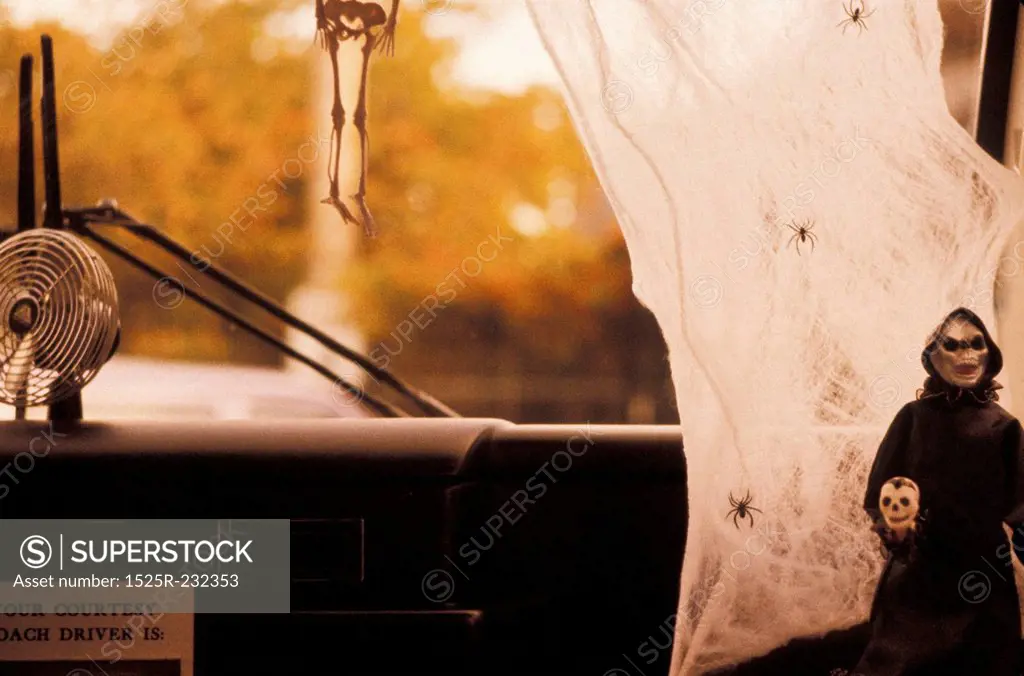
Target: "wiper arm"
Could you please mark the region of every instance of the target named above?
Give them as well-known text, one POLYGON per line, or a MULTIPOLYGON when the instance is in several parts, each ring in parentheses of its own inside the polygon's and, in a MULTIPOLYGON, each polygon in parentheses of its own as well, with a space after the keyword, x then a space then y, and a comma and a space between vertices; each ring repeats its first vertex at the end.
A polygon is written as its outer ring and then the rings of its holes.
MULTIPOLYGON (((384 384, 413 401, 429 417, 459 417, 457 413, 430 395, 403 382, 362 355, 352 350, 292 314, 268 297, 225 271, 216 267, 212 261, 205 261, 203 266, 193 262, 191 252, 153 226, 141 223, 111 203, 102 203, 94 208, 66 209, 62 212, 70 229, 90 238, 111 252, 157 279, 169 277, 89 227, 91 225, 109 225, 116 226, 139 238, 154 244, 190 266, 198 273, 204 274, 253 303, 285 323, 312 338, 334 353, 360 366, 380 384, 384 384)), ((281 341, 200 293, 181 285, 186 295, 225 318, 335 381, 360 400, 384 415, 404 417, 408 414, 368 395, 359 387, 346 382, 318 363, 302 355, 281 341)))

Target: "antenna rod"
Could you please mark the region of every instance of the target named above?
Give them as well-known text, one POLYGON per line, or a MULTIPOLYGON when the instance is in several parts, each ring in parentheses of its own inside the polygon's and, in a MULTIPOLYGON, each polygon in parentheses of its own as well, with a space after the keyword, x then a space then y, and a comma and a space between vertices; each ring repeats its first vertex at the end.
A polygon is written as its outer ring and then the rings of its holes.
MULTIPOLYGON (((19 153, 18 176, 18 208, 17 231, 22 232, 36 228, 35 197, 35 167, 32 92, 32 70, 33 60, 30 54, 21 56, 19 84, 19 153)), ((27 417, 24 395, 24 382, 20 389, 15 408, 15 420, 23 420, 27 417)))
POLYGON ((34 130, 32 92, 32 74, 33 58, 29 53, 21 56, 19 88, 19 155, 18 178, 18 210, 17 231, 22 232, 36 227, 35 176, 34 130))
POLYGON ((41 39, 42 47, 42 73, 43 88, 41 102, 45 196, 43 223, 44 227, 58 229, 63 228, 57 133, 55 82, 52 37, 44 34, 41 39))
MULTIPOLYGON (((63 219, 59 171, 54 62, 52 38, 46 34, 41 37, 42 57, 42 82, 41 117, 43 144, 44 178, 45 199, 43 219, 43 226, 52 229, 63 229, 63 219)), ((73 425, 82 420, 83 412, 81 392, 76 390, 73 395, 49 405, 48 419, 63 426, 73 425)), ((64 329, 74 331, 77 327, 69 326, 64 329)))

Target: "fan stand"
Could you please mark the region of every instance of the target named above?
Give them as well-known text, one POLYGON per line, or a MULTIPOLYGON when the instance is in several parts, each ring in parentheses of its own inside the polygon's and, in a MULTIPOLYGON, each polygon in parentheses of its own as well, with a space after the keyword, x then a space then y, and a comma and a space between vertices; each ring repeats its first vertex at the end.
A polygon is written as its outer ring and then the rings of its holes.
POLYGON ((80 391, 65 399, 54 403, 49 406, 48 419, 55 423, 55 429, 60 430, 66 425, 70 424, 72 425, 82 420, 83 416, 83 411, 80 391))

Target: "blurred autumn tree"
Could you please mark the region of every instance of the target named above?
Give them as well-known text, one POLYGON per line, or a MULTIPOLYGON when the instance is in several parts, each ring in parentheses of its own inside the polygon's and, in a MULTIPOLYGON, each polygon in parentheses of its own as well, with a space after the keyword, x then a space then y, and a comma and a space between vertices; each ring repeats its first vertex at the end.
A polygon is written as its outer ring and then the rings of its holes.
MULTIPOLYGON (((486 362, 469 356, 500 357, 492 368, 566 374, 599 369, 623 378, 636 370, 637 351, 650 350, 657 382, 664 380, 664 349, 652 320, 632 297, 625 248, 557 93, 538 87, 521 96, 473 93, 439 85, 457 50, 453 43, 425 36, 420 11, 404 11, 393 58, 374 57, 369 101, 371 146, 369 202, 383 232, 378 240, 363 242, 358 256, 339 275, 339 284, 352 299, 360 325, 376 341, 386 338, 447 279, 458 294, 429 327, 408 340, 390 368, 414 380, 439 368, 436 354, 445 353, 444 369, 480 370, 486 362), (490 262, 463 264, 500 232, 501 251, 490 262), (511 222, 533 218, 536 233, 517 232, 511 222)), ((318 131, 312 111, 313 60, 326 58, 312 40, 297 45, 266 30, 311 3, 297 0, 190 1, 168 17, 125 32, 107 52, 95 49, 82 37, 56 25, 0 29, 0 224, 14 224, 16 187, 16 66, 21 52, 38 53, 38 34, 51 33, 56 49, 64 203, 78 206, 111 196, 138 219, 158 225, 192 249, 220 250, 217 228, 264 188, 277 196, 242 232, 238 227, 216 262, 283 302, 304 276, 311 191, 324 192, 326 152, 291 181, 279 170, 318 131)), ((122 265, 115 265, 126 326, 123 351, 161 357, 271 363, 280 357, 254 340, 229 338, 230 326, 190 303, 165 311, 154 302, 152 281, 122 265)), ((186 274, 171 261, 145 253, 185 282, 186 274)), ((200 280, 200 289, 210 293, 214 285, 200 280)))
MULTIPOLYGON (((261 63, 253 58, 251 44, 261 35, 261 25, 276 3, 230 3, 210 7, 195 1, 153 23, 133 40, 127 32, 105 52, 94 50, 83 38, 56 25, 39 25, 24 32, 5 27, 0 45, 0 62, 15 70, 21 52, 38 53, 38 35, 44 31, 54 36, 57 72, 58 115, 64 202, 69 205, 89 204, 109 196, 142 221, 156 224, 193 249, 206 244, 216 251, 215 231, 312 132, 306 113, 307 70, 300 56, 261 63)), ((266 360, 269 354, 251 341, 225 341, 225 325, 189 302, 169 312, 154 303, 153 281, 113 260, 125 320, 124 351, 159 356, 219 360, 266 360)), ((285 181, 287 191, 244 233, 237 232, 217 262, 256 282, 271 295, 281 299, 302 275, 303 183, 285 181)), ((15 222, 16 94, 12 86, 0 102, 0 119, 5 120, 0 148, 0 217, 5 224, 15 222)), ((165 259, 155 258, 186 282, 185 272, 165 259)), ((129 247, 151 257, 142 247, 132 243, 129 247)), ((212 284, 201 282, 202 291, 212 291, 212 284)))

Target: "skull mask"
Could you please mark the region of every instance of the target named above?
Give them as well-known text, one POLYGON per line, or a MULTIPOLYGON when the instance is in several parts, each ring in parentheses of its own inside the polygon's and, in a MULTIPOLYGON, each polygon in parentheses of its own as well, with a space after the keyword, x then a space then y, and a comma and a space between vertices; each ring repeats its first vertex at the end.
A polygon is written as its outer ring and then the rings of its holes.
POLYGON ((931 363, 940 377, 948 383, 957 387, 969 389, 978 385, 985 373, 988 365, 989 349, 984 335, 980 329, 966 321, 960 320, 949 323, 936 339, 936 346, 930 356, 931 363))
POLYGON ((880 493, 879 508, 888 527, 899 535, 911 530, 915 530, 919 507, 919 489, 916 483, 910 479, 903 477, 894 477, 886 482, 882 487, 880 493))

